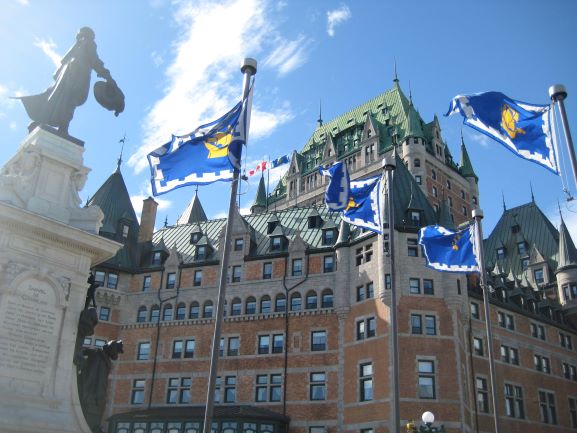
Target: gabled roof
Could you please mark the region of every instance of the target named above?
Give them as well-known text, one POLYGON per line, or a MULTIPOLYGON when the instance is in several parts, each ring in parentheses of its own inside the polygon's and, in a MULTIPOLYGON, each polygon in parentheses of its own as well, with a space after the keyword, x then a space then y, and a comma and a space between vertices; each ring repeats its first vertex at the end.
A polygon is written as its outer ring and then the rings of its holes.
POLYGON ((505 246, 506 259, 512 272, 517 279, 521 279, 524 271, 521 260, 529 257, 530 249, 535 245, 552 270, 557 268, 558 254, 558 244, 559 234, 555 228, 534 202, 528 203, 511 209, 505 210, 492 232, 484 242, 484 249, 486 261, 492 263, 497 262, 497 248, 505 246), (519 253, 519 246, 520 242, 526 242, 526 251, 523 255, 519 253))
POLYGON ((195 193, 191 201, 185 210, 182 214, 177 221, 177 225, 195 223, 208 220, 207 217, 200 201, 198 197, 198 193, 195 193))

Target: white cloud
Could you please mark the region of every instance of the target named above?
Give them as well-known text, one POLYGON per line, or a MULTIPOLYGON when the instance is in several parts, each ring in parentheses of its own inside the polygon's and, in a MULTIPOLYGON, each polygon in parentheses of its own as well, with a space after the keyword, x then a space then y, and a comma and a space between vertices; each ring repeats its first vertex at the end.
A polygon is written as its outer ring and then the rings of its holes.
POLYGON ((492 139, 485 135, 480 133, 475 133, 470 135, 470 139, 475 143, 476 143, 481 146, 486 148, 490 146, 494 141, 492 139))
POLYGON ((28 6, 29 4, 29 0, 16 0, 17 2, 18 3, 23 6, 28 6))
POLYGON ((34 45, 42 50, 50 59, 56 67, 60 66, 62 56, 55 51, 56 45, 51 39, 47 40, 36 38, 34 45))
MULTIPOLYGON (((141 216, 143 201, 148 198, 152 196, 152 191, 150 183, 147 179, 141 185, 138 194, 132 195, 130 197, 131 202, 136 214, 139 221, 141 216)), ((154 199, 158 204, 157 212, 162 210, 166 210, 172 207, 172 202, 169 200, 156 198, 154 199)))
POLYGON ((327 32, 329 36, 333 37, 335 33, 335 27, 351 18, 351 12, 348 6, 343 4, 338 8, 327 12, 327 32))
POLYGON ((157 67, 161 66, 164 62, 162 55, 155 51, 154 50, 151 54, 151 58, 153 62, 153 64, 157 67))
POLYGON ((277 47, 264 61, 264 65, 278 69, 280 76, 284 75, 303 65, 307 61, 308 53, 308 47, 312 41, 303 35, 300 35, 297 39, 292 41, 283 39, 281 39, 276 43, 277 47))
MULTIPOLYGON (((248 55, 254 56, 261 52, 275 30, 269 20, 262 0, 230 0, 223 3, 207 0, 196 2, 177 3, 178 7, 174 15, 175 22, 182 30, 180 39, 174 42, 174 58, 167 62, 164 96, 153 105, 142 124, 144 138, 142 147, 129 158, 128 163, 138 173, 147 166, 146 154, 169 140, 171 134, 186 134, 204 122, 216 119, 235 105, 240 95, 242 79, 239 69, 240 60, 248 55)), ((251 139, 264 137, 280 124, 292 119, 292 115, 287 107, 269 112, 255 103, 251 124, 251 139)))

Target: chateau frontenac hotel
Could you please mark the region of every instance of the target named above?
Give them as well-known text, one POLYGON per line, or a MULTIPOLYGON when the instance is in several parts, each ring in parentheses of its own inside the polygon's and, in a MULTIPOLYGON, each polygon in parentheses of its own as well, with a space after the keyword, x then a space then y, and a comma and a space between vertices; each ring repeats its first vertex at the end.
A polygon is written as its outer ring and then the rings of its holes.
POLYGON ((399 356, 400 414, 403 424, 419 419, 425 410, 435 413, 435 426, 443 425, 447 432, 494 432, 487 345, 492 344, 495 353, 497 408, 501 432, 568 432, 577 430, 577 250, 564 223, 555 228, 534 201, 506 210, 484 244, 491 293, 490 318, 484 316, 482 293, 477 281, 462 274, 438 272, 427 267, 416 237, 420 227, 433 223, 452 228, 470 219, 471 211, 480 204, 477 176, 462 141, 459 161, 455 160, 443 138, 437 117, 426 124, 395 78, 392 88, 327 123, 320 122, 301 151, 293 153, 288 171, 268 197, 262 179, 250 215, 234 214, 233 220, 208 219, 196 194, 174 225, 155 230, 157 203, 151 198, 144 200, 139 224, 119 167, 88 202, 100 206, 105 216, 100 235, 124 244, 115 257, 92 269, 100 286, 96 291, 99 319, 95 334, 84 341, 85 346, 101 346, 109 339, 123 339, 124 353, 114 362, 108 389, 107 426, 109 433, 200 433, 203 421, 225 225, 232 225, 232 241, 212 432, 219 433, 389 433, 392 391, 390 385, 390 244, 373 233, 343 222, 337 213, 329 213, 323 203, 325 184, 316 167, 345 160, 353 181, 382 173, 381 160, 396 150, 397 165, 394 173, 395 251, 399 356), (493 323, 493 341, 486 341, 485 319, 493 323))

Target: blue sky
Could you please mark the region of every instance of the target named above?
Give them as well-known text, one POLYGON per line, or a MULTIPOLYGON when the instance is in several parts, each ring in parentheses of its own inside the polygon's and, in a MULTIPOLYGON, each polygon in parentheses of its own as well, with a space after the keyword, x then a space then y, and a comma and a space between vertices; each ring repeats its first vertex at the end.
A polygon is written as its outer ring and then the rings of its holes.
MULTIPOLYGON (((410 83, 414 102, 425 122, 439 115, 443 136, 458 161, 462 119, 443 116, 453 95, 495 90, 525 102, 548 103, 548 86, 557 83, 565 84, 569 93, 566 105, 572 130, 577 137, 577 58, 575 54, 577 2, 571 0, 479 1, 358 1, 254 0, 207 1, 132 0, 121 1, 3 0, 0 17, 0 106, 1 166, 17 151, 29 121, 21 104, 7 96, 40 93, 52 83, 51 76, 60 57, 72 46, 78 28, 88 25, 95 30, 99 54, 126 96, 126 110, 118 118, 98 105, 91 94, 86 104, 77 109, 69 133, 85 141, 85 165, 92 169, 81 198, 91 196, 114 170, 120 151, 119 140, 126 134, 122 171, 138 214, 142 200, 150 194, 146 153, 169 140, 171 133, 185 133, 229 110, 240 97, 242 80, 238 64, 248 55, 258 60, 250 140, 246 160, 247 171, 268 156, 273 158, 301 148, 315 129, 320 99, 325 122, 392 87, 394 58, 402 88, 408 96, 410 83)), ((557 200, 561 202, 565 220, 577 237, 577 201, 566 202, 560 178, 534 164, 515 157, 501 145, 467 128, 462 131, 475 169, 480 179, 481 205, 485 213, 485 235, 493 228, 502 212, 502 195, 509 209, 531 200, 530 182, 538 205, 554 222, 558 221, 557 200)), ((185 188, 159 197, 158 226, 166 219, 173 224, 194 194, 194 188, 185 188)), ((198 193, 209 217, 224 216, 229 198, 227 185, 202 186, 198 193)), ((242 187, 241 207, 249 207, 254 199, 258 177, 242 187)), ((569 163, 565 157, 566 180, 573 195, 577 194, 569 163)), ((283 174, 278 170, 270 175, 273 181, 283 174)))

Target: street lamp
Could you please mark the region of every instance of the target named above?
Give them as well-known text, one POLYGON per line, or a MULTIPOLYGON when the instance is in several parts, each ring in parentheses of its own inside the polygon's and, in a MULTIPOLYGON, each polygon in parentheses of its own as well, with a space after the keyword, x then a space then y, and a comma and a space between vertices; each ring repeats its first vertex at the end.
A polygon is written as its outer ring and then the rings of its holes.
POLYGON ((422 414, 422 421, 424 425, 420 425, 418 429, 413 421, 409 422, 406 426, 407 433, 445 433, 444 424, 439 427, 433 427, 432 425, 435 419, 434 415, 431 411, 427 411, 422 414))

